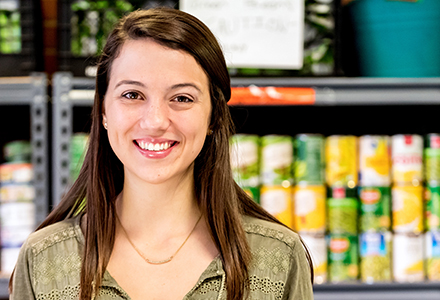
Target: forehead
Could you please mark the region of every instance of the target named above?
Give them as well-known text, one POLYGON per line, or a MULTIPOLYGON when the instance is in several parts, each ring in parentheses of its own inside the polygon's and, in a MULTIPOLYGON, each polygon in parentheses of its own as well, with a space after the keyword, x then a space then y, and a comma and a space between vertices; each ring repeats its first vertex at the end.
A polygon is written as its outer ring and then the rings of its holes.
POLYGON ((118 55, 111 64, 109 75, 109 84, 120 77, 127 77, 125 76, 135 77, 139 80, 144 79, 152 79, 183 80, 195 80, 208 89, 209 83, 209 79, 204 70, 192 55, 185 51, 172 49, 161 44, 149 38, 143 39, 129 40, 125 41, 120 50, 118 55))

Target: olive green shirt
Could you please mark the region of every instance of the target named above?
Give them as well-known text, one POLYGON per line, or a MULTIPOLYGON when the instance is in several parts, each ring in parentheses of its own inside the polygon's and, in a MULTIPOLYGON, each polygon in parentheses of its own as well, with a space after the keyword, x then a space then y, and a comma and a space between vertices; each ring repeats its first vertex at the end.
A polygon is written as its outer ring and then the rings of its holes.
MULTIPOLYGON (((80 227, 80 216, 51 225, 31 234, 21 249, 13 280, 12 300, 36 299, 41 300, 78 299, 79 293, 80 272, 84 243, 84 236, 80 227)), ((310 272, 304 250, 297 234, 277 224, 248 217, 243 217, 243 223, 253 255, 253 259, 249 274, 250 291, 249 298, 261 300, 272 299, 287 299, 308 300, 313 299, 313 295, 310 272)), ((225 284, 226 278, 221 259, 217 256, 201 275, 198 282, 185 296, 185 300, 213 299, 217 300, 228 299, 225 284)), ((107 271, 95 300, 130 299, 129 295, 121 288, 107 271)))

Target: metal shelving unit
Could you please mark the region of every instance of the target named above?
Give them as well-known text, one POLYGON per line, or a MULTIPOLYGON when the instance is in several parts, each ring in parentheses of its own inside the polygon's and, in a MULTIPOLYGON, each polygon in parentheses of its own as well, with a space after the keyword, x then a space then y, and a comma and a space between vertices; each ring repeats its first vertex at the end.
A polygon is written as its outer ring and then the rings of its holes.
MULTIPOLYGON (((361 114, 369 107, 373 111, 388 107, 394 109, 404 109, 410 113, 420 111, 440 111, 440 78, 389 78, 282 78, 232 78, 232 86, 237 87, 259 86, 264 87, 270 86, 289 87, 311 87, 315 90, 316 100, 314 105, 306 107, 308 112, 348 109, 361 114)), ((72 73, 60 72, 53 77, 53 142, 53 203, 58 203, 61 196, 68 186, 69 170, 69 145, 73 127, 72 111, 75 106, 92 107, 94 98, 94 79, 73 77, 72 73)), ((440 283, 424 282, 423 283, 405 284, 393 283, 368 285, 359 283, 351 284, 327 284, 315 286, 315 299, 320 300, 374 300, 378 299, 395 300, 401 300, 440 299, 440 283)), ((271 113, 278 113, 284 111, 299 111, 301 106, 282 106, 270 107, 251 104, 245 107, 231 107, 231 110, 244 110, 259 114, 256 118, 262 126, 275 128, 282 120, 277 119, 277 124, 271 123, 271 113), (266 122, 262 122, 261 114, 269 115, 266 122)), ((332 126, 316 122, 322 127, 332 126)), ((251 118, 247 112, 248 121, 252 122, 251 118)), ((431 127, 423 130, 435 130, 431 127)), ((303 125, 307 128, 311 123, 303 125)), ((416 123, 415 131, 419 130, 416 123)), ((423 115, 418 119, 424 119, 423 115)), ((259 128, 254 130, 258 133, 259 128)))
MULTIPOLYGON (((26 77, 8 77, 0 78, 0 106, 29 106, 30 126, 30 137, 32 148, 32 162, 34 174, 36 224, 40 223, 44 220, 48 213, 49 206, 48 179, 48 156, 47 115, 47 104, 48 100, 47 91, 47 76, 42 73, 34 73, 30 76, 26 77)), ((1 278, 0 279, 0 299, 8 299, 8 289, 7 287, 9 278, 1 278)))

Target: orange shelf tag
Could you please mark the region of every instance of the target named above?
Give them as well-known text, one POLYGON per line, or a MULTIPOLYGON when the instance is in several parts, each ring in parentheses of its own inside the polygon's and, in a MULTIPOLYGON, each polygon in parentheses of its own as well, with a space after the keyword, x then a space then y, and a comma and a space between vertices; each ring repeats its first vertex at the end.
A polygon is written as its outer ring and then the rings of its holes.
POLYGON ((232 88, 232 92, 231 99, 228 104, 231 105, 313 105, 315 102, 315 93, 314 89, 310 88, 286 87, 264 87, 251 86, 247 87, 236 87, 232 88))

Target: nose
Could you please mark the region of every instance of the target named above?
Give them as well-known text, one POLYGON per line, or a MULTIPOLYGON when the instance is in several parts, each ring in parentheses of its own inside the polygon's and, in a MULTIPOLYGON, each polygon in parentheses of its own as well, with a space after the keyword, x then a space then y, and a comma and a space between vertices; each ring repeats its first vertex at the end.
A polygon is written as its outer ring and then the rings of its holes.
POLYGON ((150 132, 150 134, 159 134, 167 129, 170 125, 170 121, 168 107, 164 102, 158 99, 155 100, 150 98, 147 102, 146 100, 141 112, 141 117, 140 124, 141 128, 150 132))

